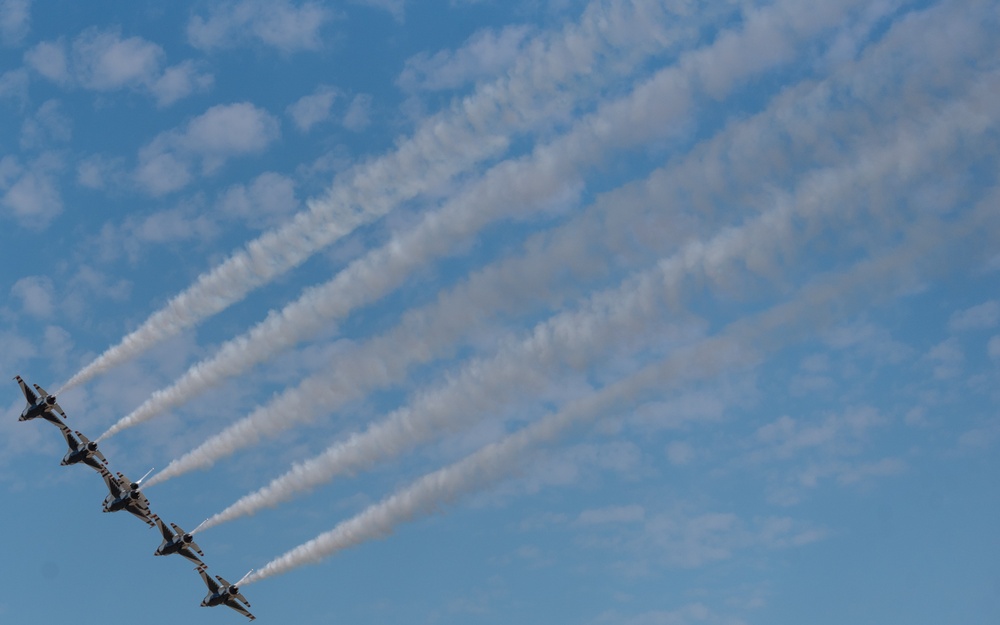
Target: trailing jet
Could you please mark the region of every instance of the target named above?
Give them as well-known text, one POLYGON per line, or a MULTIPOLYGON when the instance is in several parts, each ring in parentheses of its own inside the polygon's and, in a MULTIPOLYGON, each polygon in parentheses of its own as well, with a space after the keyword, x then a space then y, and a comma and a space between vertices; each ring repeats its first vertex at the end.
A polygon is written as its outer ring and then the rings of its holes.
POLYGON ((102 475, 111 493, 104 499, 103 512, 112 512, 125 510, 146 522, 151 527, 155 525, 151 518, 151 513, 148 500, 140 489, 141 482, 151 473, 152 469, 137 482, 131 482, 119 471, 117 477, 106 470, 102 470, 102 475))
POLYGON ((54 411, 66 418, 66 414, 58 404, 55 396, 48 393, 37 384, 33 385, 36 390, 31 390, 18 374, 14 379, 17 381, 27 401, 27 405, 22 412, 19 421, 25 421, 40 417, 45 419, 61 427, 66 427, 54 411))
POLYGON ((79 431, 74 432, 62 424, 60 428, 69 447, 69 451, 64 456, 61 465, 66 466, 79 463, 83 463, 103 473, 108 460, 98 449, 97 443, 91 441, 79 431))
POLYGON ((153 555, 160 556, 176 553, 196 564, 199 568, 205 566, 195 553, 205 556, 198 545, 194 542, 192 534, 184 532, 178 525, 171 523, 172 532, 155 513, 152 517, 163 536, 163 541, 153 555))
POLYGON ((198 571, 208 588, 208 593, 201 603, 201 607, 212 607, 220 605, 225 605, 246 616, 252 621, 256 619, 240 602, 250 607, 249 601, 240 593, 237 585, 233 585, 220 576, 216 576, 217 582, 206 573, 206 567, 198 567, 198 571))

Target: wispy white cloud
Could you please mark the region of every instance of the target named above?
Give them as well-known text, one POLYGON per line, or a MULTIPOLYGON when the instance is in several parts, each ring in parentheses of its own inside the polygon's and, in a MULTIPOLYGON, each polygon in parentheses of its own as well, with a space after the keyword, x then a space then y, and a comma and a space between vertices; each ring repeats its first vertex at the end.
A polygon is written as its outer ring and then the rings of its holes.
POLYGON ((148 214, 139 214, 129 215, 119 222, 107 225, 101 234, 99 246, 106 255, 101 259, 108 262, 122 255, 135 263, 149 246, 185 242, 200 244, 210 241, 219 234, 222 228, 214 216, 206 212, 200 204, 196 203, 184 203, 148 214))
POLYGON ((30 29, 31 0, 0 0, 0 44, 10 47, 19 46, 26 37, 30 29))
POLYGON ((213 82, 213 75, 200 71, 198 62, 186 61, 165 68, 166 55, 161 46, 139 36, 123 37, 118 28, 102 29, 92 27, 81 32, 68 46, 64 39, 39 43, 25 53, 25 63, 43 76, 65 87, 75 87, 102 92, 130 89, 148 93, 156 99, 158 106, 166 106, 194 92, 207 89, 213 82))
POLYGON ((24 312, 33 317, 48 318, 53 315, 55 297, 54 286, 50 278, 43 276, 30 276, 19 279, 11 288, 11 295, 20 300, 24 312))
POLYGON ((697 458, 697 452, 693 446, 689 443, 684 441, 674 441, 669 443, 666 449, 666 455, 671 464, 682 466, 690 463, 697 458))
POLYGON ((193 178, 192 167, 199 161, 203 174, 211 174, 231 158, 261 153, 280 136, 280 125, 277 119, 267 112, 247 102, 213 106, 202 114, 188 121, 183 127, 162 133, 140 149, 138 166, 135 173, 136 180, 149 194, 160 195, 185 187, 193 178))
POLYGON ((352 100, 341 122, 345 128, 354 132, 362 132, 371 122, 372 100, 372 96, 368 94, 358 94, 352 100))
POLYGON ((405 6, 406 0, 351 0, 353 3, 368 6, 388 12, 397 22, 403 22, 405 18, 405 6))
POLYGON ((1000 320, 1000 302, 992 300, 952 314, 948 322, 948 329, 952 332, 957 332, 993 329, 1000 320))
POLYGON ((931 363, 934 377, 939 380, 945 380, 954 378, 961 374, 965 359, 965 355, 957 340, 950 338, 935 345, 927 352, 923 358, 931 363))
POLYGON ((218 206, 222 213, 232 218, 243 221, 252 227, 259 228, 270 226, 294 211, 300 206, 295 196, 295 182, 290 178, 274 172, 266 172, 256 177, 249 185, 238 184, 231 187, 224 192, 218 201, 218 206))
POLYGON ((23 69, 11 70, 0 74, 0 99, 7 100, 11 100, 17 102, 20 106, 25 107, 28 102, 28 82, 29 84, 28 72, 23 69))
POLYGON ((803 419, 796 419, 785 415, 757 429, 755 439, 760 448, 751 453, 754 461, 769 461, 784 460, 810 452, 828 454, 853 454, 860 451, 860 445, 866 440, 870 429, 887 424, 886 418, 870 407, 859 407, 840 414, 832 414, 817 422, 810 422, 803 419))
POLYGON ((67 57, 65 41, 61 39, 53 42, 41 42, 30 49, 24 54, 25 63, 43 76, 59 84, 66 85, 70 80, 69 63, 67 57))
POLYGON ((198 63, 188 60, 164 69, 161 75, 149 84, 149 89, 156 99, 158 106, 163 107, 167 106, 194 93, 207 91, 214 83, 214 75, 200 71, 198 63))
POLYGON ((58 100, 48 100, 42 104, 33 116, 26 118, 22 124, 20 143, 22 150, 38 149, 51 147, 51 144, 68 142, 72 136, 72 120, 63 112, 61 104, 58 100))
POLYGON ((575 521, 575 525, 582 526, 613 524, 641 522, 645 520, 646 512, 643 506, 636 504, 621 506, 615 506, 585 510, 580 513, 575 521))
POLYGON ((108 190, 125 188, 130 182, 125 159, 118 157, 108 157, 101 155, 92 155, 82 159, 78 162, 76 180, 81 186, 91 189, 101 189, 108 190))
POLYGON ((531 30, 528 25, 507 26, 500 30, 482 30, 473 35, 454 51, 445 50, 432 54, 422 52, 407 60, 404 68, 396 82, 405 91, 434 91, 459 88, 469 82, 499 74, 514 63, 531 30))
POLYGON ((44 229, 52 219, 62 211, 63 203, 58 187, 58 174, 64 168, 62 160, 58 155, 51 153, 44 153, 26 165, 22 165, 15 157, 8 156, 0 160, 0 206, 10 215, 27 228, 35 230, 44 229))
POLYGON ((988 343, 987 350, 988 354, 992 359, 1000 361, 1000 335, 991 338, 988 343))
POLYGON ((333 103, 339 94, 336 89, 328 86, 319 86, 313 94, 304 96, 288 107, 286 111, 300 131, 307 132, 314 126, 330 118, 333 103))
POLYGON ((82 32, 73 42, 71 48, 71 56, 73 68, 72 76, 83 88, 99 91, 112 91, 127 86, 149 83, 158 72, 165 56, 163 49, 158 45, 140 37, 122 38, 120 32, 113 30, 104 31, 94 28, 82 32))
POLYGON ((186 28, 188 40, 191 45, 202 50, 222 49, 257 43, 273 47, 285 53, 322 48, 323 43, 321 32, 324 26, 336 17, 336 13, 321 3, 311 1, 296 3, 289 0, 230 0, 214 4, 206 17, 199 15, 192 16, 186 28))

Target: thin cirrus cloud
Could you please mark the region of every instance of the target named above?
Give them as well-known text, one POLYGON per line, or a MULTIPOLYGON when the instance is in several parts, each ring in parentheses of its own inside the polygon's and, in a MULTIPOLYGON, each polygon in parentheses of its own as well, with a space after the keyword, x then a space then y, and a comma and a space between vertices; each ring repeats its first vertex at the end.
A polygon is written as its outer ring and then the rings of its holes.
POLYGON ((27 51, 24 56, 25 63, 44 77, 65 87, 78 87, 92 91, 107 92, 128 88, 146 92, 156 99, 158 106, 166 106, 197 91, 203 91, 212 85, 213 77, 199 69, 197 64, 190 60, 164 68, 166 55, 162 47, 141 37, 123 37, 119 29, 88 28, 68 43, 63 39, 41 42, 27 51))

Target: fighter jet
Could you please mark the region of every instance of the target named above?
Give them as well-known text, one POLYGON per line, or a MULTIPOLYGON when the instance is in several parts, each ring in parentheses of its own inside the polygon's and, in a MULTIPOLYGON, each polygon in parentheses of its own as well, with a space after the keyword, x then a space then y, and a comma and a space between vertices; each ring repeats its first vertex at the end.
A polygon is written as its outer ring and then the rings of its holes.
MULTIPOLYGON (((248 611, 240 602, 250 607, 249 601, 240 593, 237 585, 233 585, 220 576, 216 576, 217 582, 209 577, 204 566, 197 569, 208 588, 208 593, 201 603, 201 607, 212 607, 220 605, 225 605, 246 616, 251 621, 255 620, 255 616, 248 611)), ((244 579, 251 573, 248 572, 244 579)))
POLYGON ((125 510, 146 522, 151 527, 156 525, 150 518, 151 514, 148 500, 140 489, 141 482, 151 473, 152 469, 137 482, 131 482, 119 471, 117 477, 105 469, 101 473, 111 493, 104 499, 103 512, 113 512, 125 510))
POLYGON ((56 397, 48 393, 38 385, 34 384, 35 391, 31 390, 19 375, 14 378, 18 383, 27 401, 27 405, 22 412, 19 421, 25 421, 40 417, 45 419, 61 427, 66 427, 54 411, 66 418, 66 414, 56 402, 56 397))
POLYGON ((176 553, 194 563, 200 568, 205 565, 195 553, 204 556, 204 554, 194 541, 192 535, 183 531, 178 525, 171 523, 172 532, 155 513, 152 517, 163 536, 163 541, 153 555, 160 556, 176 553))
POLYGON ((64 456, 61 465, 66 466, 79 463, 83 463, 103 473, 108 460, 98 449, 97 443, 91 441, 79 431, 74 432, 62 424, 60 428, 69 447, 69 451, 64 456))

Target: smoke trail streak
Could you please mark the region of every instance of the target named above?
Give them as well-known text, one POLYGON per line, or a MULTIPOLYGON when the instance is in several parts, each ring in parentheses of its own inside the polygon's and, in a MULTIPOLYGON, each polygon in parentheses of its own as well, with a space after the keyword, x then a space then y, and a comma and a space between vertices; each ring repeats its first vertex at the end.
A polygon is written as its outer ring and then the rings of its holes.
POLYGON ((330 530, 270 561, 245 580, 244 584, 254 583, 327 558, 342 550, 391 534, 398 525, 432 512, 466 494, 481 490, 517 471, 527 451, 565 435, 568 430, 605 416, 630 410, 650 392, 662 392, 667 387, 675 388, 690 380, 712 376, 728 366, 750 366, 807 335, 825 327, 846 314, 845 297, 852 296, 855 304, 863 300, 866 304, 887 294, 885 286, 911 282, 918 271, 935 272, 948 263, 940 248, 949 242, 961 241, 965 253, 978 246, 988 250, 998 241, 980 241, 982 235, 995 237, 1000 196, 996 190, 959 222, 947 224, 931 217, 908 230, 907 241, 889 253, 859 262, 849 270, 814 282, 800 290, 798 298, 779 305, 759 315, 734 322, 717 335, 680 350, 662 362, 656 363, 591 395, 572 402, 563 409, 471 454, 458 462, 427 475, 330 530))
MULTIPOLYGON (((455 327, 468 327, 489 309, 507 303, 507 298, 497 296, 504 282, 528 285, 548 267, 565 266, 566 262, 554 263, 542 256, 526 261, 522 259, 508 264, 520 268, 514 269, 501 265, 486 272, 489 279, 474 284, 425 311, 411 311, 396 331, 347 356, 350 366, 340 366, 307 379, 297 388, 286 392, 175 461, 150 481, 152 485, 195 469, 208 466, 218 459, 257 442, 263 437, 293 426, 363 395, 373 386, 388 384, 404 373, 409 362, 427 360, 442 345, 454 339, 455 327)), ((804 97, 794 88, 791 97, 780 97, 776 106, 712 140, 707 150, 697 151, 683 163, 659 170, 646 185, 662 194, 671 189, 689 198, 698 198, 697 190, 684 185, 694 180, 708 181, 708 176, 695 174, 708 169, 717 177, 750 180, 757 180, 763 175, 759 168, 760 134, 779 118, 786 129, 796 128, 795 134, 810 138, 816 136, 814 117, 837 100, 836 93, 857 91, 859 85, 879 81, 881 73, 898 79, 902 76, 888 60, 915 62, 891 47, 879 46, 865 62, 874 67, 869 75, 860 74, 854 67, 847 67, 839 78, 850 77, 845 81, 823 81, 804 97), (730 165, 728 170, 709 164, 716 161, 730 165)), ((635 190, 624 189, 621 197, 614 195, 607 201, 614 205, 617 217, 630 213, 627 200, 637 203, 652 202, 653 193, 633 197, 635 190)), ((898 116, 898 103, 887 93, 882 107, 891 101, 892 118, 898 116)), ((810 153, 793 143, 788 157, 810 153)), ((941 21, 930 15, 924 21, 926 26, 940 27, 941 21)), ((604 220, 597 220, 603 240, 609 234, 604 220)), ((932 75, 936 70, 933 63, 916 63, 932 75)), ((877 109, 872 103, 863 103, 867 115, 877 109)), ((543 279, 535 290, 541 293, 547 283, 543 279)), ((950 17, 955 20, 971 18, 952 13, 950 17)), ((980 78, 973 74, 962 78, 971 82, 980 78)), ((908 105, 914 109, 917 104, 911 97, 908 105)), ((856 132, 871 132, 862 125, 856 132)), ((845 120, 840 117, 841 134, 845 120)), ((972 45, 969 37, 962 43, 972 45)), ((718 183, 711 186, 717 194, 718 183)))
POLYGON ((154 392, 149 399, 106 431, 99 441, 145 421, 196 396, 323 329, 330 329, 330 320, 343 318, 354 310, 381 297, 401 284, 416 267, 448 252, 459 241, 474 234, 491 221, 533 211, 559 200, 567 188, 575 187, 580 169, 594 164, 611 149, 622 149, 662 138, 681 125, 693 105, 691 90, 718 62, 719 56, 741 48, 751 49, 759 40, 780 41, 775 50, 745 67, 745 73, 735 72, 712 83, 711 94, 718 99, 749 77, 795 59, 796 45, 843 19, 853 3, 847 1, 840 10, 827 10, 820 20, 795 1, 788 6, 779 5, 752 15, 742 29, 721 35, 713 44, 681 58, 677 64, 661 70, 625 97, 599 107, 598 111, 574 124, 572 131, 525 157, 496 165, 482 179, 439 209, 427 215, 417 227, 357 261, 326 284, 309 289, 298 300, 254 327, 251 331, 226 343, 214 356, 193 366, 171 386, 154 392))
MULTIPOLYGON (((401 143, 394 152, 353 168, 321 198, 310 201, 307 209, 285 225, 250 242, 219 265, 205 273, 132 332, 70 378, 58 392, 77 386, 244 298, 252 290, 305 261, 309 256, 365 223, 373 221, 401 203, 432 190, 475 165, 505 152, 512 135, 537 129, 570 115, 582 100, 642 65, 639 61, 651 55, 668 54, 697 40, 697 25, 663 5, 635 0, 595 0, 586 8, 579 22, 535 39, 505 76, 476 90, 474 94, 454 103, 448 110, 425 120, 411 138, 401 143)), ((699 20, 716 18, 734 11, 734 4, 719 3, 697 16, 699 20)))
POLYGON ((1000 90, 1000 73, 975 86, 972 99, 954 103, 912 137, 905 129, 895 144, 858 155, 851 166, 810 176, 791 198, 737 228, 727 228, 708 241, 692 243, 654 268, 616 290, 596 295, 584 310, 561 314, 538 326, 527 340, 487 361, 476 360, 441 388, 390 414, 385 420, 334 445, 320 455, 294 465, 291 470, 207 520, 203 529, 273 506, 335 477, 405 451, 444 430, 470 423, 469 415, 489 411, 505 401, 514 388, 521 397, 546 383, 558 363, 570 360, 578 368, 602 355, 609 345, 628 345, 633 337, 649 337, 661 313, 654 302, 661 298, 678 302, 684 283, 722 275, 737 262, 761 268, 772 264, 771 256, 790 255, 818 233, 817 223, 853 217, 848 211, 834 211, 850 203, 848 193, 863 195, 874 190, 863 181, 899 177, 878 192, 903 195, 914 179, 937 169, 954 148, 968 149, 973 140, 996 122, 992 103, 1000 90), (905 171, 898 171, 906 158, 905 171))

